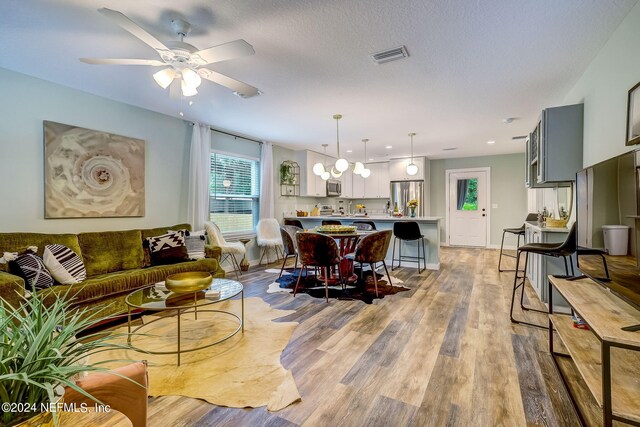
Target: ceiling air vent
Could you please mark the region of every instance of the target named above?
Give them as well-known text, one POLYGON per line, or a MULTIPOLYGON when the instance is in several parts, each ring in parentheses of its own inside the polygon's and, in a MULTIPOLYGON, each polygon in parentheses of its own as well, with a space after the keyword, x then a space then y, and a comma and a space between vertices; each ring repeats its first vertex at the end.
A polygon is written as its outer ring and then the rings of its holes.
POLYGON ((374 53, 370 55, 374 62, 380 64, 401 59, 405 58, 409 56, 405 46, 398 47, 374 53))

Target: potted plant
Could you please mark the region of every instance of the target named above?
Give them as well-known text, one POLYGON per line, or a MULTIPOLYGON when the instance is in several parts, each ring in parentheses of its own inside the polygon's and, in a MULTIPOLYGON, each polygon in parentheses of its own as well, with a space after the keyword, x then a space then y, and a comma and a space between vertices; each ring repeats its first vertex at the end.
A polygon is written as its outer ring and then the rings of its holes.
POLYGON ((414 217, 416 216, 415 211, 418 206, 419 205, 417 200, 415 199, 413 199, 408 201, 407 206, 410 210, 410 217, 414 217))
POLYGON ((281 184, 288 185, 295 185, 295 171, 293 165, 287 161, 284 161, 280 166, 281 184))
POLYGON ((116 344, 113 340, 127 334, 111 334, 105 331, 86 335, 80 339, 76 336, 98 322, 109 319, 98 310, 73 308, 67 293, 48 306, 37 291, 30 296, 26 298, 20 307, 14 308, 4 301, 0 301, 0 401, 4 410, 0 413, 0 425, 6 426, 25 425, 58 425, 58 415, 56 409, 63 400, 64 387, 69 387, 94 400, 98 404, 102 403, 75 385, 75 378, 86 372, 106 372, 110 369, 103 366, 107 361, 91 364, 84 364, 88 356, 116 348, 132 348, 128 345, 116 344))

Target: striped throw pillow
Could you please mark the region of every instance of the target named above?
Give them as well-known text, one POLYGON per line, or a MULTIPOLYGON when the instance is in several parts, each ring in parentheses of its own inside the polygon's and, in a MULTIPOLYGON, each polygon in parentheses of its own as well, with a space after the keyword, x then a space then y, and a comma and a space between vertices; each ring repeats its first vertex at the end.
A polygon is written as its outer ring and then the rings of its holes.
POLYGON ((47 268, 53 277, 58 283, 67 285, 80 283, 86 279, 86 270, 82 260, 72 249, 60 244, 54 244, 50 245, 46 245, 43 256, 44 264, 47 268))
POLYGON ((50 287, 54 284, 54 280, 44 264, 42 259, 37 255, 31 252, 26 252, 28 253, 20 254, 14 261, 10 261, 19 269, 20 275, 25 279, 27 290, 40 290, 50 287))

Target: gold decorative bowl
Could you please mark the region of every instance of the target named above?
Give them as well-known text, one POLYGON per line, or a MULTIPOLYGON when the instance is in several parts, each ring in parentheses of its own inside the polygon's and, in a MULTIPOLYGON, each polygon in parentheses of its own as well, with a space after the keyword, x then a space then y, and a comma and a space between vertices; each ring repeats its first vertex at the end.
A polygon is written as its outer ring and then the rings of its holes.
POLYGON ((546 227, 553 228, 565 228, 568 222, 568 220, 564 219, 559 219, 547 218, 545 222, 546 226, 546 227))
POLYGON ((192 293, 204 290, 212 284, 212 277, 210 273, 204 272, 185 272, 183 273, 179 273, 168 276, 165 281, 165 285, 168 290, 178 294, 183 293, 192 293))

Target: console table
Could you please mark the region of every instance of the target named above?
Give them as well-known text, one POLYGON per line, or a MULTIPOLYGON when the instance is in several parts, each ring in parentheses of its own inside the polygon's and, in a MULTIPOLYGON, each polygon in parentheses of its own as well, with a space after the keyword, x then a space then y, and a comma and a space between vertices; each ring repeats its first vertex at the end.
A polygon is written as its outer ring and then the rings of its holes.
POLYGON ((572 281, 548 276, 549 296, 549 350, 583 424, 583 416, 565 379, 565 375, 558 363, 557 357, 570 357, 602 412, 604 426, 611 426, 614 420, 640 426, 640 332, 623 332, 622 327, 640 323, 640 312, 608 290, 589 278, 572 281), (589 330, 574 328, 571 316, 553 313, 552 296, 554 287, 569 305, 589 326, 589 330), (554 349, 554 330, 559 337, 569 354, 557 353, 554 349))

